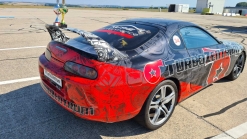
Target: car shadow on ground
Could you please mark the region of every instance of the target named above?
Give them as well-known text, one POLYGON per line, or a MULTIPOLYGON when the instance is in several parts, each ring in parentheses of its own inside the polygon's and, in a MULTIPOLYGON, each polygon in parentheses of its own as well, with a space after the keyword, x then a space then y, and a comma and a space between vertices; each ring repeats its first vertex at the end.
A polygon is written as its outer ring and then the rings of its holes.
POLYGON ((122 137, 138 135, 147 133, 150 131, 136 123, 134 120, 129 120, 121 122, 108 124, 106 123, 96 122, 84 120, 76 117, 62 108, 47 96, 43 91, 39 84, 35 84, 4 94, 0 95, 0 139, 7 138, 101 138, 101 136, 112 137, 122 137))
POLYGON ((220 83, 231 82, 231 81, 225 78, 223 78, 219 80, 214 83, 220 83))
MULTIPOLYGON (((227 106, 216 112, 210 113, 199 117, 206 118, 213 116, 218 115, 219 115, 226 112, 227 111, 232 108, 233 108, 238 105, 247 101, 247 98, 244 98, 231 104, 227 106)), ((221 83, 230 82, 232 81, 226 78, 222 78, 224 79, 221 79, 215 82, 216 83, 221 83)))
POLYGON ((202 116, 200 117, 207 118, 213 116, 219 115, 226 112, 228 110, 232 108, 233 108, 239 104, 243 103, 247 101, 247 98, 244 98, 244 99, 237 101, 227 106, 216 112, 208 114, 202 116))

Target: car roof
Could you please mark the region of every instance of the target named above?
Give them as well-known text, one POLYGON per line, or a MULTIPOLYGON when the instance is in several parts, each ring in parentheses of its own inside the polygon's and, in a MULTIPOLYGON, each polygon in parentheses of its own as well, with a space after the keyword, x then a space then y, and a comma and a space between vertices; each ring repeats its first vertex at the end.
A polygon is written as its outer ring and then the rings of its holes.
POLYGON ((143 23, 155 25, 158 26, 156 25, 168 28, 171 24, 172 25, 176 24, 182 27, 183 26, 198 26, 190 22, 182 21, 178 20, 174 20, 162 18, 135 18, 133 19, 129 19, 119 22, 122 23, 120 22, 124 22, 139 23, 137 22, 143 23))

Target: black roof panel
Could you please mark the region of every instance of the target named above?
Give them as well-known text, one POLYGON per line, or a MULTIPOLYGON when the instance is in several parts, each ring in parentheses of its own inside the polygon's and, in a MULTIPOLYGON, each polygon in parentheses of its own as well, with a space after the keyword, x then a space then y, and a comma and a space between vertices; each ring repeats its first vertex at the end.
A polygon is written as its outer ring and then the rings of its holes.
POLYGON ((189 22, 177 20, 174 20, 162 18, 135 18, 133 19, 128 19, 120 22, 140 22, 154 24, 166 27, 172 24, 173 24, 177 23, 175 24, 185 25, 190 26, 188 25, 195 26, 195 24, 189 22))

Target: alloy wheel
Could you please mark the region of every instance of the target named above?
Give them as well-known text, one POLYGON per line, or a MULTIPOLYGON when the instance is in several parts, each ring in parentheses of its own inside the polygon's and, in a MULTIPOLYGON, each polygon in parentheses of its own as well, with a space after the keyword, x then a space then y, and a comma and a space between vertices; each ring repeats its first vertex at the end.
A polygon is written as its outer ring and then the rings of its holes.
POLYGON ((161 87, 160 88, 155 94, 154 97, 153 97, 149 107, 149 118, 150 122, 154 125, 159 125, 166 121, 168 117, 169 117, 173 110, 175 106, 175 89, 170 85, 165 85, 161 87))
POLYGON ((242 71, 244 64, 244 56, 242 53, 236 62, 236 64, 235 64, 233 72, 235 77, 238 77, 242 71))

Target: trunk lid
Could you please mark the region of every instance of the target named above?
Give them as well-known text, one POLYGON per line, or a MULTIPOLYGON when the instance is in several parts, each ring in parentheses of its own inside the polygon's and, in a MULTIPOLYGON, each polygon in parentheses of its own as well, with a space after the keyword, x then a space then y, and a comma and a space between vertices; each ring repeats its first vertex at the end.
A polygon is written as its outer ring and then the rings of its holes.
POLYGON ((76 45, 72 46, 58 42, 52 41, 48 44, 48 49, 50 52, 52 57, 59 61, 64 63, 68 61, 74 61, 79 58, 84 57, 88 59, 92 59, 97 60, 97 54, 93 48, 92 46, 85 44, 81 44, 80 43, 81 47, 75 47, 79 45, 76 45))
POLYGON ((64 63, 64 62, 72 60, 77 59, 82 56, 83 57, 89 59, 93 59, 102 62, 106 62, 117 61, 122 60, 128 58, 128 56, 114 48, 105 41, 99 37, 92 33, 77 29, 73 28, 66 28, 62 29, 56 26, 52 25, 46 25, 46 27, 50 35, 52 40, 49 44, 48 49, 50 50, 52 57, 64 63), (62 30, 72 32, 80 35, 81 36, 76 38, 72 39, 71 39, 62 32, 62 30))

